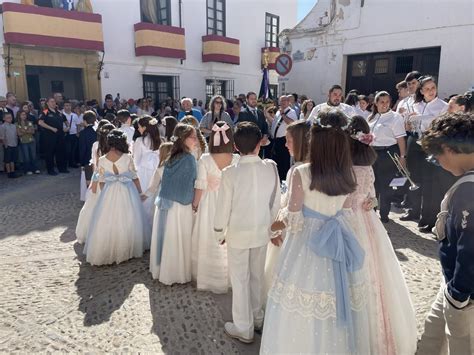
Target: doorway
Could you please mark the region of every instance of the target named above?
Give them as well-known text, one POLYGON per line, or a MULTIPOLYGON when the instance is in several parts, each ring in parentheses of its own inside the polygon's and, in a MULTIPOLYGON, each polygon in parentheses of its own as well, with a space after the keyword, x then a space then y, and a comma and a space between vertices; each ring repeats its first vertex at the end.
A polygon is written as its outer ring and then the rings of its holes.
POLYGON ((82 101, 84 98, 83 71, 79 68, 50 67, 48 66, 32 66, 26 65, 27 88, 29 100, 33 102, 35 106, 38 106, 40 98, 46 98, 57 92, 62 93, 65 99, 82 101))

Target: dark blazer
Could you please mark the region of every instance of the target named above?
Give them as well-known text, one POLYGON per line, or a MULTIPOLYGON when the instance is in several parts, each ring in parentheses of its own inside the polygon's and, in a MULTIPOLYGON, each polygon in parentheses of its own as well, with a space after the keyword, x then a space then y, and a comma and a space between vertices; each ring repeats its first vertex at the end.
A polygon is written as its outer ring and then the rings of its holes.
MULTIPOLYGON (((440 242, 440 260, 445 280, 447 284, 446 292, 449 293, 448 301, 456 308, 461 308, 462 303, 466 304, 469 299, 474 300, 474 205, 472 202, 474 199, 474 183, 470 182, 466 182, 459 185, 453 194, 448 207, 448 214, 445 227, 446 238, 440 242)), ((466 174, 474 174, 473 170, 466 174)))
POLYGON ((92 125, 89 125, 79 133, 79 161, 82 167, 88 166, 91 158, 92 151, 92 147, 93 143, 97 140, 97 134, 92 125))
POLYGON ((267 135, 269 134, 269 130, 268 125, 263 112, 261 110, 257 110, 257 120, 255 117, 249 109, 250 108, 247 108, 239 113, 239 116, 237 122, 246 122, 246 121, 255 123, 260 129, 262 133, 262 135, 267 135))

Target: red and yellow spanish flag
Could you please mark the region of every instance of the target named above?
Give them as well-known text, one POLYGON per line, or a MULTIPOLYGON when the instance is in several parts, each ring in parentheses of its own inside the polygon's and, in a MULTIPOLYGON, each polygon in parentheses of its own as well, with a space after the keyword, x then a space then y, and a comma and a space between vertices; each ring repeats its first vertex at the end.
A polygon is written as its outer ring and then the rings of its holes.
POLYGON ((134 25, 135 31, 135 50, 136 56, 155 56, 172 58, 185 59, 186 57, 185 42, 185 32, 184 28, 148 23, 138 23, 134 25))
POLYGON ((61 9, 41 7, 12 3, 3 3, 2 7, 3 11, 4 36, 6 44, 19 44, 52 47, 68 48, 86 50, 103 51, 104 47, 101 15, 74 11, 66 11, 61 9))
POLYGON ((240 65, 240 40, 216 35, 208 35, 202 37, 203 46, 202 53, 202 62, 219 62, 240 65))

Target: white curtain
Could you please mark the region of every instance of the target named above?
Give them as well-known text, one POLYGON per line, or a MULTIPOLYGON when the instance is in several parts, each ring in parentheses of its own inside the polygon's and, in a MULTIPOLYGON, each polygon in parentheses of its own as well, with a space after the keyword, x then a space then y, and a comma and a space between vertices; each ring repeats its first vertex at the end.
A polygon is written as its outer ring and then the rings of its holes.
POLYGON ((156 0, 140 0, 141 7, 141 11, 144 16, 145 20, 154 24, 158 24, 158 18, 157 11, 158 9, 156 0))

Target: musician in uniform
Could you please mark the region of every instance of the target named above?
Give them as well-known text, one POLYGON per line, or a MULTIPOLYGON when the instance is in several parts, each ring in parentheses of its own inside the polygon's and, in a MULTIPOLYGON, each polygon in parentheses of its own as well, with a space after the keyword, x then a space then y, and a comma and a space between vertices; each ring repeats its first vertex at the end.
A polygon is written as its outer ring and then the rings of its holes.
POLYGON ((405 139, 406 135, 403 118, 398 114, 391 110, 391 98, 388 92, 382 91, 375 96, 373 113, 368 119, 371 132, 375 137, 373 146, 376 151, 378 156, 373 168, 374 168, 376 193, 379 200, 381 222, 385 223, 389 223, 389 214, 394 193, 390 183, 398 172, 397 167, 392 160, 390 155, 398 154, 400 158, 400 163, 406 168, 406 143, 405 139))

